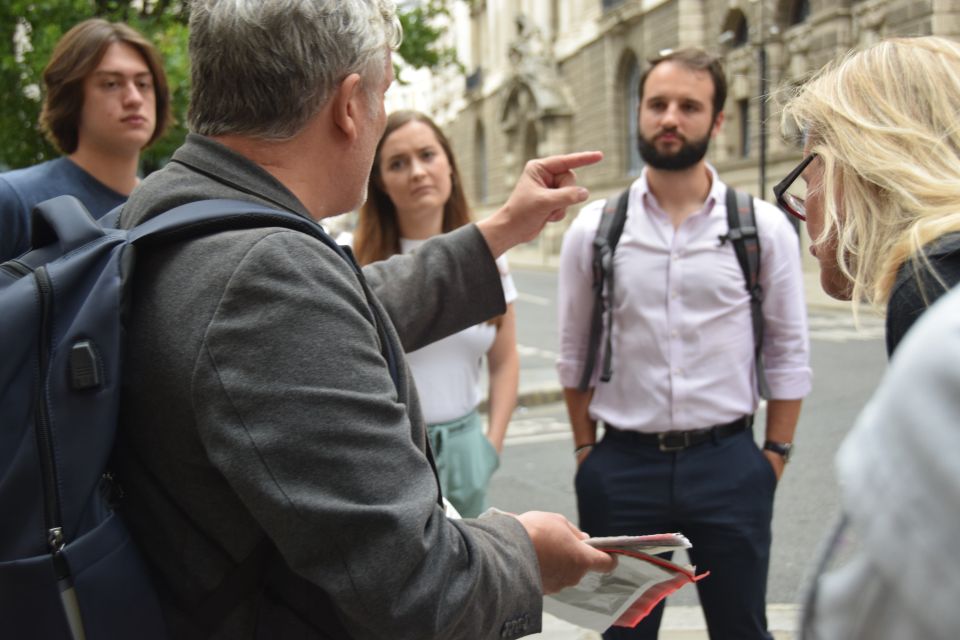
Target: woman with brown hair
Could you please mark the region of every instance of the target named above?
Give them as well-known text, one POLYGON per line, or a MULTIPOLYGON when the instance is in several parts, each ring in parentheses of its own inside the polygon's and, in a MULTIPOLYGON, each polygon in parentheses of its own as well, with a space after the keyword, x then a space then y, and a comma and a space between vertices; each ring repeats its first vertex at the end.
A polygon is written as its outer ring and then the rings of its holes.
MULTIPOLYGON (((519 369, 514 302, 517 292, 503 257, 499 261, 507 312, 487 323, 477 325, 407 354, 424 413, 444 495, 464 517, 478 516, 486 507, 485 495, 489 479, 498 466, 508 422, 516 404, 519 369), (485 354, 489 375, 488 430, 484 437, 477 409, 480 399, 480 368, 485 354)), ((378 146, 368 185, 368 198, 361 210, 352 245, 361 265, 414 251, 432 237, 468 224, 471 220, 456 161, 446 136, 427 115, 413 111, 401 111, 391 114, 378 146)))

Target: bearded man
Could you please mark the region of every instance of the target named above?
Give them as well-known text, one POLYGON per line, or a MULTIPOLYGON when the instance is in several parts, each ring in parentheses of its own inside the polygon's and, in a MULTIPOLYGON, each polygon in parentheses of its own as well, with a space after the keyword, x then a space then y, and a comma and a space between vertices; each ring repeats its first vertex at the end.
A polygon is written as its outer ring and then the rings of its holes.
MULTIPOLYGON (((759 281, 763 291, 763 352, 769 389, 764 447, 756 445, 751 426, 759 404, 750 299, 732 243, 717 240, 729 233, 725 203, 726 187, 704 157, 723 122, 726 81, 720 62, 699 49, 668 51, 650 63, 639 84, 639 149, 647 167, 630 188, 626 222, 614 255, 615 284, 608 300, 613 376, 605 383, 594 377, 582 387, 578 384, 587 358, 591 319, 593 242, 604 210, 603 200, 584 207, 565 236, 561 256, 559 287, 561 343, 558 370, 571 422, 578 467, 576 478, 580 528, 594 536, 682 531, 694 544, 689 554, 697 569, 711 574, 697 584, 711 638, 768 639, 765 604, 774 492, 789 454, 803 398, 812 387, 803 288, 796 234, 784 216, 771 204, 753 200, 761 253, 759 281), (603 438, 598 441, 597 421, 603 422, 603 438)), ((657 638, 663 603, 634 629, 612 628, 603 638, 657 638)))

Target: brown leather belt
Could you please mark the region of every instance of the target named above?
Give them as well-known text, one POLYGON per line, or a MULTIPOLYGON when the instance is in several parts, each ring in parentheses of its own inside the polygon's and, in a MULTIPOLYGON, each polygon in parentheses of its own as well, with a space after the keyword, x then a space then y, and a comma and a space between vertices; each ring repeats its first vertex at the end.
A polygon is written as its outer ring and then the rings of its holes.
POLYGON ((752 428, 753 416, 749 414, 729 423, 696 430, 663 432, 659 433, 647 433, 630 430, 623 430, 608 424, 604 424, 606 436, 627 444, 650 445, 657 445, 662 452, 676 452, 711 441, 735 435, 752 428))

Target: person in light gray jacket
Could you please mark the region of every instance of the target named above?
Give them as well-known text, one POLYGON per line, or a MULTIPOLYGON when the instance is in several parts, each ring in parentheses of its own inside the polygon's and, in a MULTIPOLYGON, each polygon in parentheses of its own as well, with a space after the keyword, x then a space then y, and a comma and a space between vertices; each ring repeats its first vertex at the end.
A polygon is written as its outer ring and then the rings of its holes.
POLYGON ((951 640, 960 636, 960 556, 952 551, 960 534, 960 522, 956 509, 960 495, 960 470, 954 458, 960 444, 960 288, 955 287, 922 315, 896 352, 882 382, 837 452, 836 467, 845 522, 825 550, 823 566, 819 567, 804 610, 803 640, 898 640, 902 639, 951 640))
MULTIPOLYGON (((511 246, 534 238, 545 225, 588 196, 575 182, 573 170, 601 159, 589 152, 529 162, 506 205, 488 219, 426 243, 420 251, 358 270, 313 236, 275 227, 228 231, 139 254, 135 276, 123 384, 117 474, 125 496, 122 507, 159 588, 171 637, 266 638, 515 638, 539 631, 543 595, 577 582, 588 570, 609 571, 615 561, 581 542, 584 535, 560 515, 535 512, 458 521, 445 518, 416 392, 401 354, 505 311, 496 258, 511 246), (390 353, 397 357, 396 384, 390 373, 390 353)), ((277 207, 317 221, 360 205, 376 145, 385 124, 383 95, 392 80, 391 49, 400 34, 391 0, 197 0, 190 10, 192 88, 189 137, 165 168, 146 178, 122 212, 121 225, 129 228, 180 204, 210 198, 232 198, 277 207)))

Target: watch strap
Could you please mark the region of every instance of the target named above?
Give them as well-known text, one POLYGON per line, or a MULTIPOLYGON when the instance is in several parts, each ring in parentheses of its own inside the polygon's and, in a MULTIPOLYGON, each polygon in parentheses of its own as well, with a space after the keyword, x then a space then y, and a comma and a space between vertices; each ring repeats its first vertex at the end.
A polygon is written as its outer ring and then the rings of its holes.
POLYGON ((793 450, 793 443, 784 443, 768 440, 766 440, 762 449, 774 452, 783 457, 785 462, 789 461, 791 455, 793 450))

